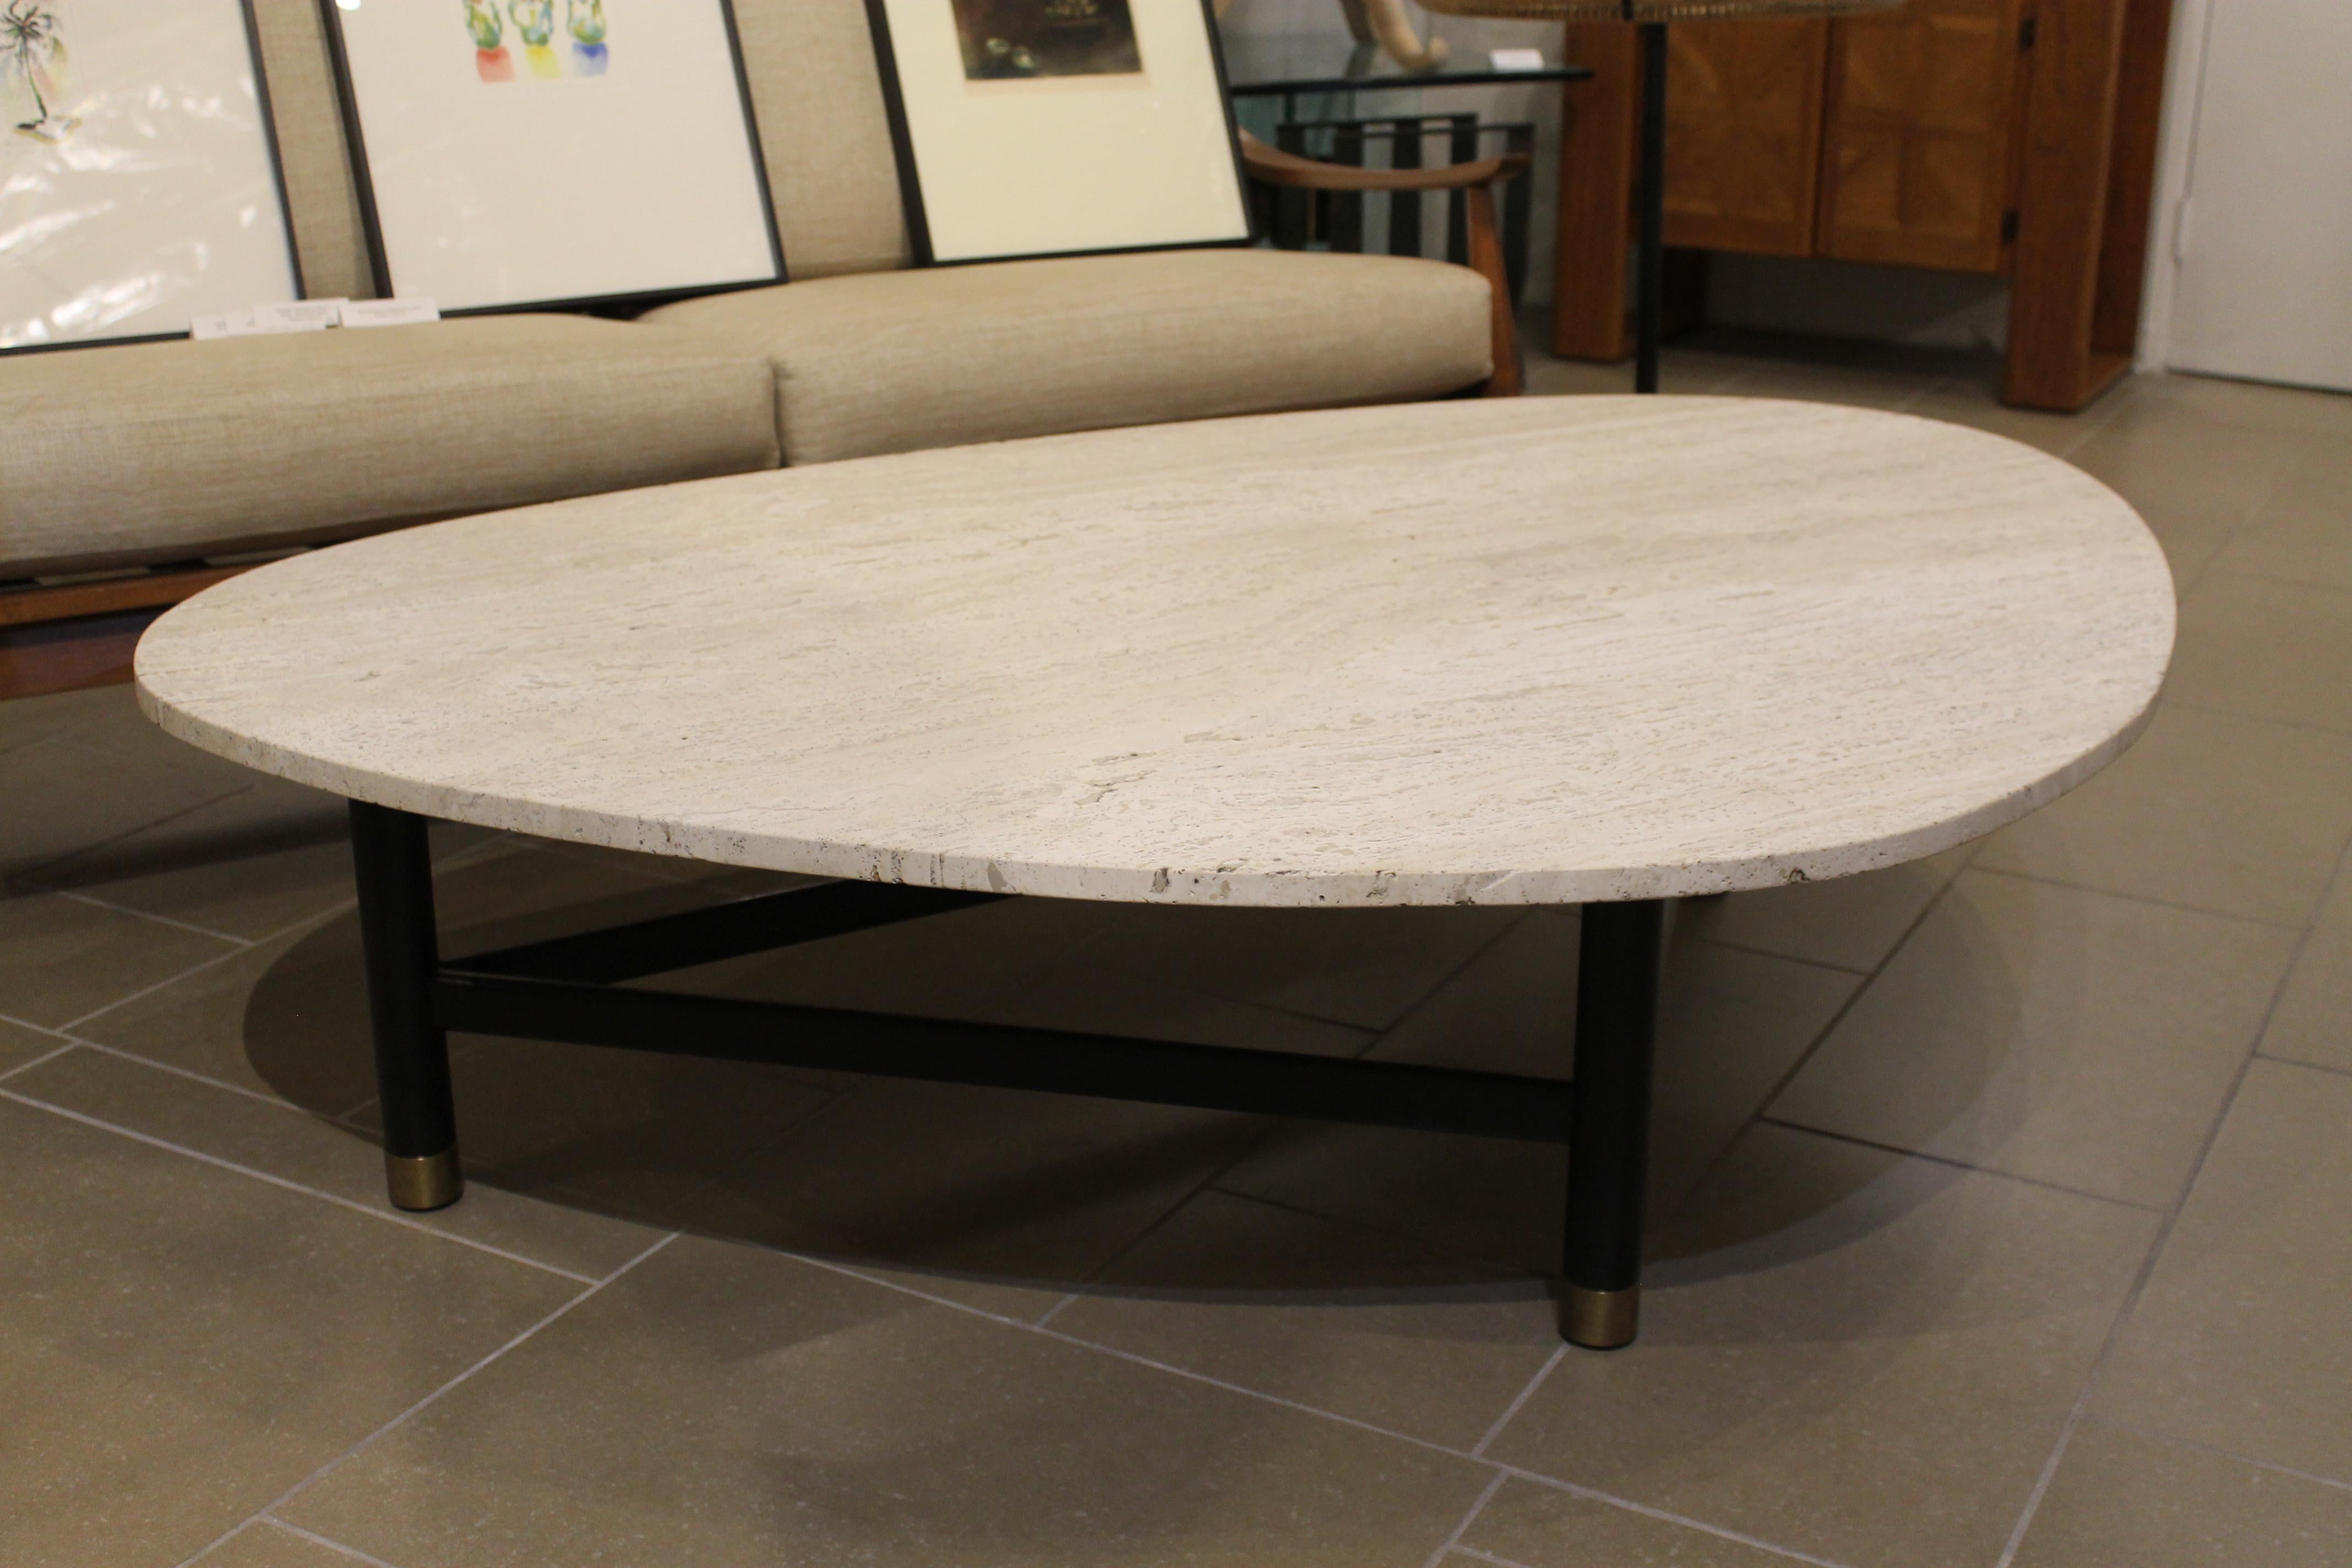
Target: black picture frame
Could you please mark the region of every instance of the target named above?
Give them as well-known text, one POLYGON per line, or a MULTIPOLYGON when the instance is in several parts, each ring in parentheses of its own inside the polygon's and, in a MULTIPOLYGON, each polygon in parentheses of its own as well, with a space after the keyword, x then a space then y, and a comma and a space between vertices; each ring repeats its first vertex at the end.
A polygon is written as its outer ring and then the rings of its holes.
MULTIPOLYGON (((772 277, 606 295, 554 297, 441 310, 441 316, 452 318, 537 312, 568 312, 625 315, 678 300, 777 286, 789 281, 788 268, 732 0, 716 0, 730 50, 731 69, 772 271, 772 277)), ((398 297, 365 145, 365 134, 337 0, 317 0, 327 41, 351 170, 353 177, 373 284, 379 298, 398 297)))
MULTIPOLYGON (((257 110, 286 248, 289 273, 297 300, 310 298, 289 194, 276 117, 270 94, 255 0, 239 0, 238 8, 244 29, 257 110)), ((166 332, 136 333, 0 347, 0 358, 66 352, 86 348, 190 341, 192 330, 166 332)))
POLYGON ((1199 0, 1234 168, 1243 234, 1192 241, 1063 250, 1042 250, 940 259, 933 245, 885 0, 864 0, 890 132, 912 258, 919 267, 983 265, 997 262, 1089 256, 1129 255, 1167 250, 1251 248, 1260 242, 1255 212, 1248 197, 1248 180, 1222 36, 1213 0, 1199 0))

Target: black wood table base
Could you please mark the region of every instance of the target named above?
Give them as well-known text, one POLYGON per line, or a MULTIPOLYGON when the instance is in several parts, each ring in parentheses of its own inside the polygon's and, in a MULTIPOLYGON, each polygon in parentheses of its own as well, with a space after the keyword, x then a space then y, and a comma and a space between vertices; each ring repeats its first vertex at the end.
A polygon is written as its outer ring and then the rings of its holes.
POLYGON ((391 1201, 404 1210, 429 1211, 458 1201, 463 1190, 446 1038, 447 1030, 1344 1122, 1567 1143, 1570 1156, 1560 1331, 1573 1345, 1613 1349, 1633 1342, 1638 1319, 1643 1208, 1663 905, 1655 900, 1587 905, 1582 924, 1572 1084, 1551 1079, 625 989, 620 982, 995 901, 997 896, 861 882, 835 882, 452 961, 439 958, 425 818, 353 801, 352 825, 391 1201))

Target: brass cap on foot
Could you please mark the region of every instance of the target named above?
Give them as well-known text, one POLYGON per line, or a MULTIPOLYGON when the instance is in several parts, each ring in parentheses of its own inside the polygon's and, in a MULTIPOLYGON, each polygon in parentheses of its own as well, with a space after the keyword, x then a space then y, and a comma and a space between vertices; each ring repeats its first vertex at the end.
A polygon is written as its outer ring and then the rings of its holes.
POLYGON ((1618 1290, 1591 1290, 1570 1284, 1565 1287, 1561 1315, 1561 1332, 1569 1343, 1591 1350, 1612 1350, 1631 1344, 1637 1335, 1640 1296, 1639 1285, 1618 1290))
POLYGON ((464 1184, 457 1152, 454 1146, 436 1154, 421 1157, 406 1157, 385 1153, 385 1163, 390 1200, 397 1208, 414 1212, 426 1212, 449 1206, 462 1197, 464 1184))

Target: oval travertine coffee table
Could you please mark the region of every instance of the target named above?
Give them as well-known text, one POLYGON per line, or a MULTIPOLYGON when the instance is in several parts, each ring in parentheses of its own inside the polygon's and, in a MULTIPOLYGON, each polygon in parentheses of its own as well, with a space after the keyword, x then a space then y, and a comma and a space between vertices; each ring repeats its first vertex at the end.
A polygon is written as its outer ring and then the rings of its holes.
POLYGON ((393 1192, 406 1207, 436 1207, 459 1194, 446 1028, 1570 1142, 1564 1331, 1579 1344, 1622 1344, 1633 1332, 1661 900, 1853 874, 1941 851, 2046 804, 2118 754, 2147 717, 2173 642, 2173 587, 2158 548, 2126 504, 2082 473, 2032 448, 1954 426, 1838 407, 1739 399, 1596 397, 1450 403, 1268 416, 934 451, 600 497, 413 529, 270 565, 212 589, 163 618, 138 649, 142 703, 168 731, 226 758, 351 797, 393 1192), (613 983, 1012 895, 1259 907, 1586 903, 1572 1083, 671 995, 613 983), (424 818, 846 879, 675 918, 444 963, 436 954, 424 818))

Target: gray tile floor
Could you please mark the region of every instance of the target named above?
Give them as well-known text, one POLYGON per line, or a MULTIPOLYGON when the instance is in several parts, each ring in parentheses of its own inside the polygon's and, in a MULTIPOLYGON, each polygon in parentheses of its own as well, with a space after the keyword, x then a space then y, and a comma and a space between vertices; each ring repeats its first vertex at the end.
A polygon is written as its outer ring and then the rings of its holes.
MULTIPOLYGON (((2326 1568, 2352 1555, 2352 399, 2192 379, 2142 379, 2073 420, 2000 409, 1979 366, 1858 352, 1790 358, 1718 340, 1669 356, 1675 389, 1855 401, 1990 426, 2077 461, 2138 503, 2172 558, 2184 599, 2180 659, 2157 724, 2122 763, 2040 816, 1934 862, 1680 910, 1666 983, 1650 1309, 1642 1343, 1613 1357, 1560 1353, 1542 1279, 1556 1259, 1561 1158, 1539 1148, 470 1039, 455 1047, 473 1189, 457 1208, 416 1219, 383 1205, 346 858, 337 805, 167 742, 114 690, 0 706, 0 1563, 102 1568, 874 1563, 1769 1568, 1776 1561, 1876 1568, 2326 1568)), ((1573 975, 1573 912, 1211 913, 1012 903, 691 976, 704 989, 1344 1054, 1561 1071, 1573 975)), ((762 879, 450 829, 438 843, 444 917, 457 950, 739 895, 762 879)), ((1538 362, 1538 393, 1616 390, 1622 373, 1538 362)))

